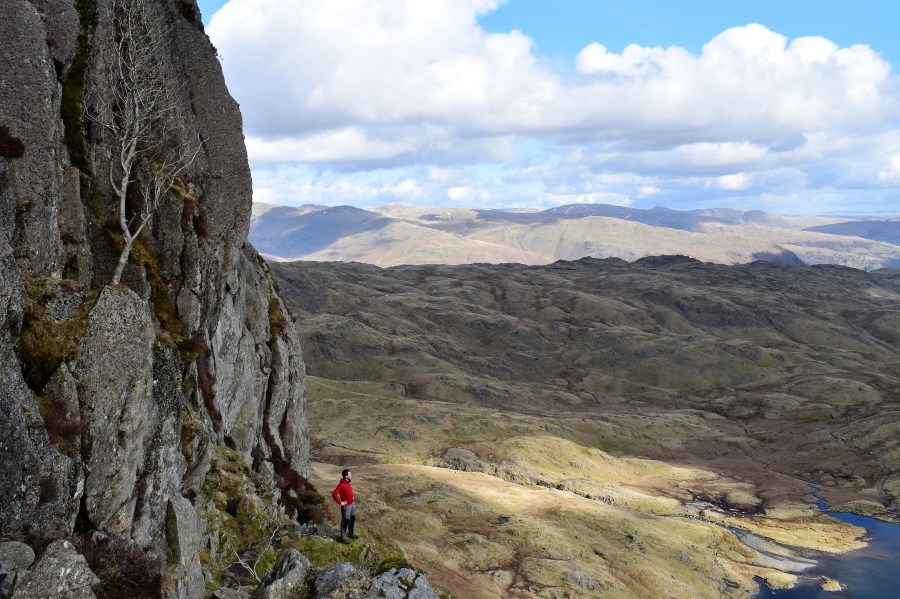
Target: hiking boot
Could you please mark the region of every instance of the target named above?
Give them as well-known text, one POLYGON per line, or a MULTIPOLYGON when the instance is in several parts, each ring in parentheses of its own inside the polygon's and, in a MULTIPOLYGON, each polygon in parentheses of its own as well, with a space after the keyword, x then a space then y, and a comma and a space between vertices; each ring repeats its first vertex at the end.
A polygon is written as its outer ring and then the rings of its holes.
POLYGON ((352 532, 348 535, 350 539, 355 539, 359 538, 359 536, 352 532))
POLYGON ((340 542, 344 544, 349 544, 349 542, 346 535, 343 532, 340 537, 340 542))

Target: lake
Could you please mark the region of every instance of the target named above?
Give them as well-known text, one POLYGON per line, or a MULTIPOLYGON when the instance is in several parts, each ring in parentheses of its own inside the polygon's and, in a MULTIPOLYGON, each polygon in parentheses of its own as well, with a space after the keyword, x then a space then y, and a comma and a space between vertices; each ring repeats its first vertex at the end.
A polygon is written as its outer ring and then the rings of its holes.
MULTIPOLYGON (((829 555, 818 557, 819 565, 805 573, 803 577, 824 575, 845 585, 846 590, 838 593, 822 591, 817 580, 814 584, 799 584, 793 589, 772 591, 763 585, 756 598, 798 599, 897 599, 900 595, 900 525, 885 522, 872 518, 848 513, 828 512, 834 518, 866 529, 869 544, 866 548, 835 556, 829 555)), ((818 498, 818 488, 811 485, 814 491, 810 494, 818 498)), ((820 507, 827 508, 820 498, 820 507)))

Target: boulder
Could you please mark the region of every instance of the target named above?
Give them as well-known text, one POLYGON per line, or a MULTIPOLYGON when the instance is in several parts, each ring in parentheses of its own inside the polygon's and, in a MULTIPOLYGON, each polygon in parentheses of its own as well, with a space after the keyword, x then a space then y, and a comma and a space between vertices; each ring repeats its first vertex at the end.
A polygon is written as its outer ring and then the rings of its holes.
POLYGON ((254 595, 254 599, 290 599, 298 595, 305 586, 308 573, 312 565, 310 561, 296 550, 292 549, 280 558, 271 577, 272 581, 259 592, 254 595))
POLYGON ((369 578, 354 565, 347 562, 341 562, 319 572, 315 580, 316 599, 362 599, 366 596, 370 583, 369 578))
POLYGON ((46 599, 51 597, 55 599, 96 599, 92 587, 100 582, 96 575, 92 572, 85 559, 69 541, 57 540, 50 544, 29 572, 23 574, 12 595, 12 599, 46 599))
POLYGON ((31 547, 23 543, 16 541, 9 541, 11 542, 0 543, 0 598, 8 599, 15 585, 17 577, 29 567, 34 562, 35 556, 34 552, 31 547))
POLYGON ((365 599, 439 599, 431 587, 425 575, 410 568, 392 569, 374 577, 365 599))

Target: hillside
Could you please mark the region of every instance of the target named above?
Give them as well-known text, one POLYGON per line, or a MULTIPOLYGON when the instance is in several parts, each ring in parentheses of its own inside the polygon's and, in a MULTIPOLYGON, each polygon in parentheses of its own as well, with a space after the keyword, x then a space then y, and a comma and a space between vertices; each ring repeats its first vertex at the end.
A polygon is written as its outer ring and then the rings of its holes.
POLYGON ((808 228, 809 231, 828 233, 831 234, 852 236, 896 245, 900 245, 900 220, 894 218, 893 220, 877 221, 866 220, 862 221, 852 221, 808 228))
POLYGON ((342 464, 353 466, 366 490, 371 526, 395 531, 405 551, 427 566, 441 588, 455 588, 465 579, 471 597, 590 595, 660 597, 690 591, 702 596, 734 596, 753 589, 758 575, 775 587, 795 579, 798 555, 785 546, 846 551, 856 534, 817 514, 805 492, 807 481, 819 481, 830 504, 868 513, 900 508, 900 402, 899 272, 759 263, 730 267, 670 255, 628 262, 590 259, 539 266, 498 265, 377 267, 359 264, 297 262, 271 265, 303 339, 308 368, 311 448, 319 478, 342 464), (764 558, 720 527, 725 523, 763 538, 780 558, 764 558))
POLYGON ((839 264, 867 270, 900 265, 900 247, 889 233, 894 221, 849 221, 844 218, 784 216, 755 211, 720 209, 682 211, 660 208, 645 210, 605 205, 571 205, 540 211, 520 211, 390 205, 365 210, 348 206, 330 207, 311 205, 294 208, 255 204, 249 239, 272 260, 358 261, 384 267, 408 264, 520 263, 533 265, 589 257, 634 260, 647 256, 684 254, 703 261, 725 264, 739 264, 762 260, 788 264, 839 264))

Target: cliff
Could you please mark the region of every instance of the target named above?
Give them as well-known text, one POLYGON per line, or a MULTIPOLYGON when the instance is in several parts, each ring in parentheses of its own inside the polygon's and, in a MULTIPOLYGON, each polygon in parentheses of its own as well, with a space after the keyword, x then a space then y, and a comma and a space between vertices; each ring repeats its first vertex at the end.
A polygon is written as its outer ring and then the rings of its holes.
MULTIPOLYGON (((266 267, 247 239, 251 207, 251 182, 238 107, 228 94, 214 48, 204 33, 195 0, 146 0, 147 7, 161 23, 152 57, 162 73, 166 94, 176 100, 167 144, 198 143, 196 156, 168 181, 169 191, 135 241, 120 285, 109 285, 123 244, 110 168, 116 142, 84 114, 110 101, 116 90, 103 84, 100 67, 120 42, 111 20, 113 0, 2 0, 0 71, 0 475, 0 541, 7 552, 39 556, 30 580, 19 580, 13 596, 41 596, 38 573, 49 564, 75 564, 58 588, 86 591, 96 578, 76 564, 96 559, 104 551, 134 558, 121 568, 145 569, 146 592, 178 597, 202 597, 218 554, 234 549, 235 538, 217 530, 229 516, 219 509, 209 477, 224 476, 221 463, 263 486, 251 505, 234 509, 278 515, 281 504, 298 510, 297 485, 287 482, 309 474, 309 455, 304 400, 304 365, 297 336, 266 267)), ((127 217, 141 211, 141 172, 137 172, 127 191, 127 217)), ((0 582, 8 591, 15 573, 2 572, 0 582)))

